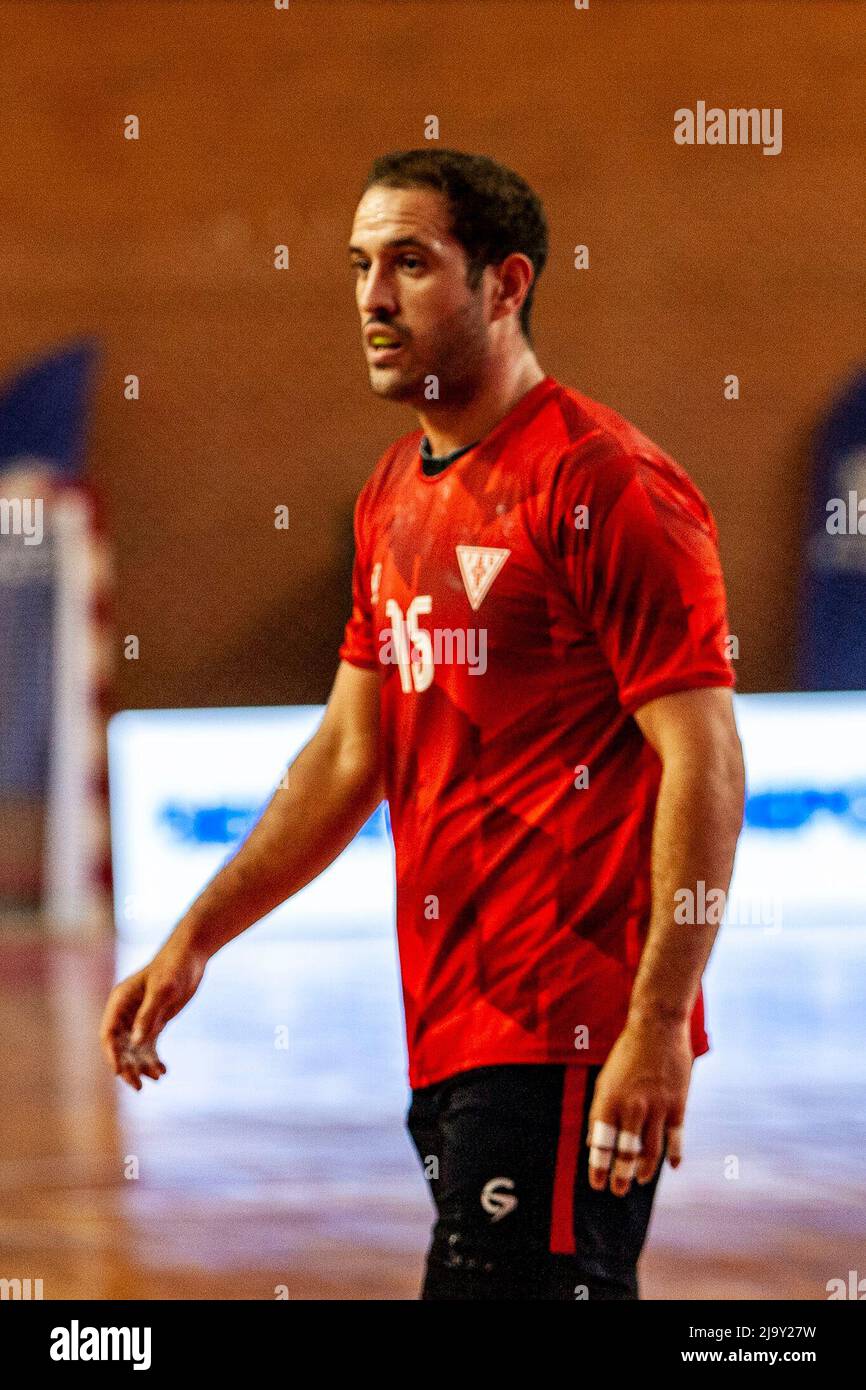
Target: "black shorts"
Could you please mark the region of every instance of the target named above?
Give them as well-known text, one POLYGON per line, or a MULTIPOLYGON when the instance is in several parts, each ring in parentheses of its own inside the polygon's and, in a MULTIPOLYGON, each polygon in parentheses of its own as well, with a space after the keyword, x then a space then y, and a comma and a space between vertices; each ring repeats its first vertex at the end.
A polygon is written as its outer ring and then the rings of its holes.
POLYGON ((413 1090, 406 1122, 429 1183, 437 1214, 427 1258, 421 1299, 633 1300, 638 1298, 637 1262, 645 1240, 661 1166, 645 1187, 634 1182, 624 1198, 589 1187, 586 1139, 593 1090, 601 1067, 576 1064, 520 1064, 483 1067, 466 1071, 433 1085, 413 1090))

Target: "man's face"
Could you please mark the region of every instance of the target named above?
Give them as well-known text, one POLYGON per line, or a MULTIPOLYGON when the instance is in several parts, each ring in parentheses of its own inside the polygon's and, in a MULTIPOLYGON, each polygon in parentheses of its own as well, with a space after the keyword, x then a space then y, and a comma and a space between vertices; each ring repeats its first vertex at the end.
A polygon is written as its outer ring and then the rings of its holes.
POLYGON ((420 406, 431 402, 427 378, 437 378, 439 401, 460 403, 472 398, 490 349, 485 303, 490 293, 492 270, 487 267, 475 291, 466 282, 467 260, 463 246, 449 234, 450 213, 444 196, 429 188, 396 189, 374 184, 366 191, 357 208, 350 241, 350 260, 356 274, 356 293, 372 390, 379 396, 420 406), (398 341, 398 347, 376 346, 378 338, 398 341))

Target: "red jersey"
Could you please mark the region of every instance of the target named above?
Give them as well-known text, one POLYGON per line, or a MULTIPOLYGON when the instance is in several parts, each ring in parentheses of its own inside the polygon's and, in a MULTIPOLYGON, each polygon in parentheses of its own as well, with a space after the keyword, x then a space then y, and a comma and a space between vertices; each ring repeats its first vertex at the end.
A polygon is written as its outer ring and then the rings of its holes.
MULTIPOLYGON (((356 502, 353 609, 340 650, 343 660, 381 673, 381 745, 396 857, 397 921, 411 1087, 425 1086, 472 1067, 508 1063, 603 1062, 623 1027, 650 914, 650 846, 661 764, 631 715, 645 702, 674 691, 735 684, 726 649, 726 603, 712 516, 702 496, 682 469, 624 418, 548 376, 536 384, 486 436, 434 477, 422 473, 419 429, 403 437, 385 451, 356 502)), ((700 992, 690 1021, 694 1055, 709 1050, 700 992)))

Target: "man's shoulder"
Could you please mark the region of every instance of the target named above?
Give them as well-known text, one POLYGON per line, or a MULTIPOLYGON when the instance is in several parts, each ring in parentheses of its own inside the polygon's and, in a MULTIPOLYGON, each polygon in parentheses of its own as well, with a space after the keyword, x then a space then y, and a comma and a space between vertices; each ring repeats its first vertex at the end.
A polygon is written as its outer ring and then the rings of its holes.
POLYGON ((563 420, 564 434, 556 440, 549 459, 558 473, 569 475, 573 480, 576 474, 582 474, 587 484, 599 489, 617 493, 633 479, 650 492, 660 492, 705 506, 704 499, 686 470, 672 455, 629 419, 612 407, 597 401, 570 387, 561 386, 555 401, 563 420))
POLYGON ((558 444, 557 452, 568 452, 574 459, 641 459, 654 460, 677 467, 672 457, 632 421, 613 407, 591 398, 575 388, 558 383, 558 388, 551 400, 551 405, 556 410, 559 426, 550 442, 558 444))
POLYGON ((598 521, 618 513, 621 502, 638 509, 645 507, 667 527, 696 526, 716 538, 715 521, 706 498, 683 466, 669 453, 620 412, 571 388, 562 386, 550 402, 558 418, 548 431, 547 446, 536 451, 535 495, 544 499, 554 516, 572 512, 573 506, 584 505, 598 521))

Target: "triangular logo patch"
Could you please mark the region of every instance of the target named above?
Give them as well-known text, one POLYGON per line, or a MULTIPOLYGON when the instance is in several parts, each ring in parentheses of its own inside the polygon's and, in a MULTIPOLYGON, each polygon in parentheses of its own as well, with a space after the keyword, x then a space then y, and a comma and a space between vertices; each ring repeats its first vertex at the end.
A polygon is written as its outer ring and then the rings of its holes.
POLYGON ((495 579, 512 551, 504 548, 457 545, 456 550, 458 562, 466 593, 473 611, 477 611, 495 579))

